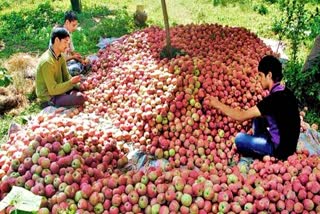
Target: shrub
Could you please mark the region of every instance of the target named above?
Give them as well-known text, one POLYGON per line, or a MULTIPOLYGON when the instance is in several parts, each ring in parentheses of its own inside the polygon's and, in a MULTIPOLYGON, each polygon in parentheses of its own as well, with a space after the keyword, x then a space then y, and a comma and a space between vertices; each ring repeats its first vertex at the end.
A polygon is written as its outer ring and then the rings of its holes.
MULTIPOLYGON (((309 38, 313 39, 314 38, 318 35, 320 34, 320 11, 318 7, 316 7, 314 14, 311 14, 309 22, 310 26, 310 33, 309 38)), ((320 1, 319 2, 320 4, 320 1)))
POLYGON ((10 7, 10 3, 7 1, 2 1, 4 2, 0 2, 0 10, 10 7))
POLYGON ((273 4, 278 2, 278 0, 264 0, 265 2, 273 4))
POLYGON ((307 105, 311 109, 320 110, 320 90, 319 92, 320 84, 319 80, 320 78, 319 68, 320 62, 320 57, 318 57, 317 63, 313 68, 303 71, 302 69, 303 63, 294 63, 289 61, 285 69, 284 75, 287 80, 287 87, 292 88, 295 94, 299 98, 301 105, 307 105))
POLYGON ((47 2, 40 4, 33 12, 27 11, 14 12, 1 16, 1 22, 4 23, 0 26, 1 34, 2 38, 6 38, 18 34, 22 34, 25 38, 25 39, 34 37, 34 35, 38 35, 39 29, 45 28, 49 25, 53 26, 56 23, 62 20, 63 16, 62 12, 55 11, 53 7, 47 2))
POLYGON ((311 124, 313 123, 320 124, 320 120, 319 113, 313 109, 308 109, 307 113, 306 111, 305 121, 307 121, 311 124))
POLYGON ((51 30, 55 23, 57 23, 63 19, 63 14, 61 11, 57 11, 47 2, 39 4, 36 9, 32 10, 22 10, 18 12, 13 12, 0 16, 0 37, 6 45, 5 51, 0 52, 0 57, 4 55, 10 56, 13 53, 29 51, 28 47, 33 47, 34 50, 43 50, 47 47, 50 34, 51 30))
POLYGON ((241 4, 239 5, 247 4, 251 4, 252 2, 252 0, 214 0, 212 1, 214 6, 216 6, 220 5, 225 6, 229 4, 241 4))
POLYGON ((222 0, 213 0, 213 5, 216 6, 220 5, 225 6, 226 6, 227 2, 228 1, 222 0))
MULTIPOLYGON (((298 57, 301 47, 310 36, 305 32, 313 32, 315 37, 315 32, 319 32, 319 22, 316 23, 309 21, 314 18, 319 19, 319 12, 313 13, 305 8, 305 2, 302 0, 279 0, 280 11, 282 11, 280 18, 273 23, 273 31, 278 34, 280 40, 287 39, 290 43, 290 59, 284 69, 284 74, 287 86, 292 89, 292 90, 300 102, 300 107, 308 106, 311 112, 319 112, 320 106, 320 94, 319 90, 320 86, 319 80, 320 76, 318 66, 302 72, 303 60, 305 60, 298 57)), ((318 65, 320 62, 320 57, 318 60, 318 65)))
POLYGON ((253 10, 257 12, 261 15, 266 15, 268 12, 268 8, 263 4, 258 4, 260 5, 255 5, 253 9, 253 10))
POLYGON ((280 18, 273 23, 272 30, 278 35, 280 40, 284 39, 288 39, 290 42, 290 51, 291 49, 290 55, 291 59, 294 63, 298 63, 298 57, 299 47, 307 37, 306 33, 310 28, 309 22, 310 12, 305 7, 305 2, 302 0, 281 0, 279 3, 280 11, 282 11, 280 18))

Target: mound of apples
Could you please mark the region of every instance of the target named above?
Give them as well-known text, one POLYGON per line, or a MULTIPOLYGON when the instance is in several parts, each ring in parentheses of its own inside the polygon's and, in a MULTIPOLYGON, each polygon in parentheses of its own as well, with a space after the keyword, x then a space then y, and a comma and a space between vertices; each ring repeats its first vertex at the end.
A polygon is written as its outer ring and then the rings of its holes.
MULTIPOLYGON (((256 160, 248 168, 236 166, 239 156, 234 145, 234 137, 237 132, 251 132, 250 122, 237 123, 208 106, 208 97, 217 96, 223 102, 235 108, 248 109, 268 94, 260 86, 256 79, 258 61, 264 56, 273 52, 256 35, 243 28, 223 26, 215 24, 177 26, 171 29, 172 46, 184 50, 186 55, 169 60, 160 58, 160 52, 165 45, 165 32, 157 27, 150 27, 126 36, 97 53, 99 58, 93 65, 91 74, 81 86, 85 91, 88 99, 83 107, 75 108, 67 114, 55 113, 47 115, 39 115, 20 132, 11 136, 6 144, 1 145, 2 149, 0 156, 0 198, 4 197, 10 190, 13 185, 21 186, 44 198, 39 213, 57 213, 68 210, 77 213, 251 213, 320 213, 320 166, 319 157, 309 155, 307 151, 298 151, 286 161, 278 161, 266 155, 262 161, 256 160), (163 168, 148 167, 144 170, 121 171, 128 162, 126 144, 159 158, 168 159, 169 163, 163 168)), ((10 212, 14 207, 9 207, 3 212, 10 212)))

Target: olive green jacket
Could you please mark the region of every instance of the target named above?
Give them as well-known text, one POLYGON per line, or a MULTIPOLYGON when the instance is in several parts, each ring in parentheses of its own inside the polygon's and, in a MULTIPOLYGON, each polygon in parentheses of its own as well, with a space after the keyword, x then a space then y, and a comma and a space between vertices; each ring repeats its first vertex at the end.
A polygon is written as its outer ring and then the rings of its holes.
POLYGON ((71 76, 68 72, 66 64, 65 58, 61 55, 57 57, 54 53, 50 47, 40 58, 36 73, 36 93, 41 102, 45 102, 50 100, 54 96, 63 94, 72 89, 76 85, 70 82, 71 76))

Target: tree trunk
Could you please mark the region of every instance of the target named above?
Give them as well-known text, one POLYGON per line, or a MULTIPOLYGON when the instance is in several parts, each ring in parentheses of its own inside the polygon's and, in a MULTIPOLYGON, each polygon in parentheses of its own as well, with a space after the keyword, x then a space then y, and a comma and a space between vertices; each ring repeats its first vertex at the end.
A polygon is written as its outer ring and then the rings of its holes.
POLYGON ((302 70, 304 72, 309 69, 311 69, 314 67, 312 66, 318 65, 319 67, 320 51, 320 35, 318 35, 315 40, 314 43, 313 47, 306 60, 302 70))
POLYGON ((166 47, 168 52, 171 57, 172 55, 171 51, 172 52, 170 36, 169 24, 167 11, 166 4, 165 0, 161 0, 163 13, 164 19, 165 28, 166 32, 166 43, 167 43, 166 47))
POLYGON ((71 0, 71 2, 72 10, 76 12, 81 13, 81 7, 82 9, 81 0, 71 0))

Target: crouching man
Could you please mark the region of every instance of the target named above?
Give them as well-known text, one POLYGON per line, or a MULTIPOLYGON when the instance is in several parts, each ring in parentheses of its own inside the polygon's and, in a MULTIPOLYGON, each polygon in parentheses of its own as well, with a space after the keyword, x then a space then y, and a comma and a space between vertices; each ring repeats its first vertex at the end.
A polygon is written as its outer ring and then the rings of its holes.
POLYGON ((261 59, 258 66, 259 77, 262 88, 269 91, 269 95, 254 106, 245 111, 234 109, 220 102, 217 98, 211 97, 210 100, 210 106, 218 109, 223 113, 233 119, 239 121, 243 121, 253 119, 253 135, 249 135, 244 133, 239 133, 236 135, 235 142, 237 150, 245 156, 250 157, 262 157, 265 155, 270 155, 282 160, 286 159, 296 151, 296 148, 300 131, 300 120, 298 108, 298 103, 295 97, 291 91, 283 85, 279 83, 283 77, 282 72, 282 66, 279 60, 273 56, 269 55, 261 59))

